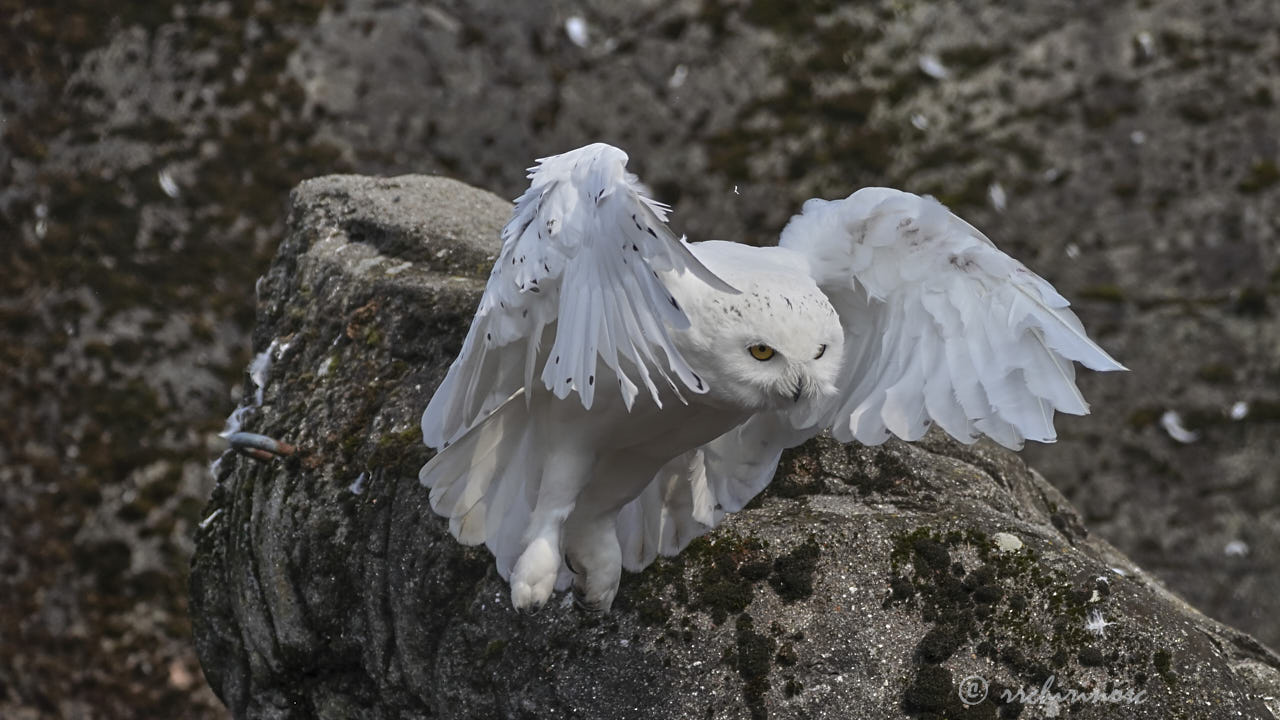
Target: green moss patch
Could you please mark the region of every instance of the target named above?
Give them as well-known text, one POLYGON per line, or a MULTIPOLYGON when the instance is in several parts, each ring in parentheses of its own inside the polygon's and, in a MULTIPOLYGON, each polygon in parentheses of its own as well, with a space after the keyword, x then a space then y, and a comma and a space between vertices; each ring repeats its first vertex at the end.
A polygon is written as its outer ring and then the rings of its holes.
POLYGON ((1268 160, 1261 160, 1254 163, 1250 168, 1248 173, 1236 187, 1241 193, 1255 193, 1266 189, 1280 182, 1280 171, 1275 162, 1268 160))
POLYGON ((777 646, 773 638, 755 631, 753 618, 747 614, 741 614, 736 621, 736 668, 744 683, 744 696, 753 718, 766 718, 765 696, 770 687, 768 676, 771 668, 771 661, 777 646))
POLYGON ((998 695, 987 694, 992 701, 963 708, 950 670, 942 665, 965 651, 999 664, 1021 684, 1038 687, 1053 675, 1059 688, 1086 691, 1085 686, 1073 686, 1068 678, 1086 676, 1084 669, 1098 668, 1119 679, 1127 672, 1134 687, 1144 682, 1144 667, 1173 677, 1168 654, 1152 653, 1149 641, 1109 615, 1110 581, 1104 577, 1072 577, 1048 565, 1038 551, 1029 545, 1015 551, 1000 552, 986 532, 973 528, 949 529, 925 527, 894 535, 885 607, 913 610, 931 626, 916 646, 914 670, 903 693, 902 709, 918 717, 994 717, 998 710, 1004 716, 1016 706, 1000 707, 998 695), (1086 624, 1093 614, 1106 621, 1100 629, 1088 630, 1086 624))
POLYGON ((763 578, 768 572, 767 558, 763 555, 763 545, 755 538, 730 538, 720 537, 714 544, 701 538, 694 541, 686 552, 694 552, 702 566, 697 583, 696 607, 707 612, 715 624, 723 623, 730 613, 739 613, 744 611, 754 598, 754 584, 763 578), (703 540, 703 547, 694 546, 703 540))
POLYGON ((780 597, 788 601, 806 599, 812 596, 814 587, 814 576, 821 553, 816 539, 812 535, 806 542, 790 552, 775 559, 772 573, 769 578, 770 584, 780 597))

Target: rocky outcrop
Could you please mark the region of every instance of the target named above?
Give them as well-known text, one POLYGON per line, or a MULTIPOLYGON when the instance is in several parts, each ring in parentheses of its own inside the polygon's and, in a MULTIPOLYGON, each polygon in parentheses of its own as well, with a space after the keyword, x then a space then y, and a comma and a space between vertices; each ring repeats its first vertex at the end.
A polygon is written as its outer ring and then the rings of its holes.
POLYGON ((1280 709, 1280 658, 1248 636, 1202 616, 1082 525, 1071 504, 1016 456, 986 443, 965 447, 940 437, 867 449, 819 438, 787 454, 773 483, 763 496, 680 555, 625 577, 613 614, 590 616, 557 599, 536 615, 516 614, 485 550, 458 546, 432 511, 415 474, 430 452, 421 444, 417 419, 465 334, 510 205, 486 193, 446 179, 416 176, 387 179, 335 176, 305 182, 293 193, 287 238, 260 286, 253 381, 238 417, 246 430, 285 440, 297 451, 267 462, 227 453, 215 467, 217 485, 199 531, 191 581, 191 605, 199 655, 212 688, 240 718, 711 717, 1052 717, 1225 718, 1274 716, 1280 709))

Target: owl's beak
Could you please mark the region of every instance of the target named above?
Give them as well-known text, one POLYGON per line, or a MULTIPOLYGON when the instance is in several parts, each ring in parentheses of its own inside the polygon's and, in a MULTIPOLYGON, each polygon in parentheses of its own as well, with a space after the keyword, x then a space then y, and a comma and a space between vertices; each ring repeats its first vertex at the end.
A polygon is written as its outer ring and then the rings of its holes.
POLYGON ((792 397, 794 402, 799 402, 803 394, 804 388, 804 380, 800 378, 797 382, 795 390, 792 397))

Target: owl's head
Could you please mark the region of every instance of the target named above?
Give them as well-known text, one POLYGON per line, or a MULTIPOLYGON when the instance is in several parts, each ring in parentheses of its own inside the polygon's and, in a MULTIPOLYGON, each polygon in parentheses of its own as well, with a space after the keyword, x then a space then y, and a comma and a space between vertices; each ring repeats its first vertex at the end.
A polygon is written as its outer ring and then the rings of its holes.
POLYGON ((717 292, 704 297, 702 302, 686 306, 692 326, 685 334, 682 351, 695 370, 709 382, 707 400, 751 411, 782 408, 823 399, 836 393, 835 383, 843 354, 843 331, 836 312, 826 297, 806 274, 752 272, 721 275, 742 293, 735 296, 717 292))

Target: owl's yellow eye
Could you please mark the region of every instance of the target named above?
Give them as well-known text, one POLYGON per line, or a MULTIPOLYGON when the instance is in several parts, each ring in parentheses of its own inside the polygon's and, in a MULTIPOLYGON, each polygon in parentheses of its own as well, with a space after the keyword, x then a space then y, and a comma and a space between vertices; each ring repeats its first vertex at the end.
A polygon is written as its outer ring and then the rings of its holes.
POLYGON ((749 347, 748 349, 752 357, 760 361, 766 361, 772 358, 775 354, 775 350, 767 345, 761 344, 757 344, 749 347))

